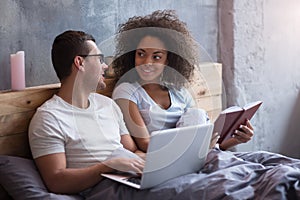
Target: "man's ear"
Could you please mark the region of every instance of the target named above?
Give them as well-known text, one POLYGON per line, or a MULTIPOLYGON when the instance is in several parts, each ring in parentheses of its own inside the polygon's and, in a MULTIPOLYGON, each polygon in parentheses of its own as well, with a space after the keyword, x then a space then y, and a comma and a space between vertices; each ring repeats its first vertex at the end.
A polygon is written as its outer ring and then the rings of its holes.
POLYGON ((77 56, 74 58, 74 62, 73 62, 76 68, 80 71, 84 71, 84 60, 81 56, 77 56))

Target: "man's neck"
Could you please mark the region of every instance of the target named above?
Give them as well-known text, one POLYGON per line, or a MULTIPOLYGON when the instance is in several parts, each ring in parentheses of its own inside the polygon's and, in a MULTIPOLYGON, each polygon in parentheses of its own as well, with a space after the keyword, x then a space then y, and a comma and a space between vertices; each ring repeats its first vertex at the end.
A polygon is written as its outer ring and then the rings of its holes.
POLYGON ((76 84, 72 81, 64 81, 63 83, 62 81, 61 87, 58 93, 56 94, 60 97, 65 101, 70 104, 79 108, 84 108, 84 109, 89 107, 89 102, 88 98, 90 93, 79 85, 74 85, 76 84))

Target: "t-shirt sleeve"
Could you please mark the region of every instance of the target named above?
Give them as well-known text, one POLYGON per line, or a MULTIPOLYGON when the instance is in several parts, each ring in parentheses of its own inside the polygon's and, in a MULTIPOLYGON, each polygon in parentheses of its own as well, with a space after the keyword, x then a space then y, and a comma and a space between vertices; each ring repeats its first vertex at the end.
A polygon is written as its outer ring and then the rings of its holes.
POLYGON ((186 108, 189 108, 196 107, 196 105, 195 100, 194 100, 192 95, 191 94, 187 89, 183 88, 182 88, 180 92, 181 92, 184 99, 185 105, 186 103, 186 108))
POLYGON ((136 93, 136 89, 133 84, 129 83, 122 83, 116 87, 113 92, 112 97, 113 100, 122 99, 126 99, 131 101, 137 104, 137 99, 135 95, 136 93))
POLYGON ((29 130, 29 140, 31 151, 34 159, 35 158, 36 158, 46 155, 65 152, 63 135, 61 134, 61 130, 54 116, 53 116, 49 113, 45 111, 37 111, 30 123, 29 130))
POLYGON ((112 104, 114 111, 115 115, 115 119, 116 118, 118 122, 120 135, 130 134, 129 133, 129 132, 126 126, 124 121, 122 112, 118 105, 113 101, 112 100, 112 104))
MULTIPOLYGON (((183 89, 182 92, 185 98, 186 108, 185 112, 186 111, 188 110, 186 109, 193 108, 197 108, 198 106, 196 104, 195 100, 191 94, 187 89, 183 89)), ((206 121, 205 123, 210 123, 210 121, 209 117, 207 113, 208 112, 202 109, 198 108, 201 110, 203 110, 203 113, 205 113, 205 117, 206 121)))

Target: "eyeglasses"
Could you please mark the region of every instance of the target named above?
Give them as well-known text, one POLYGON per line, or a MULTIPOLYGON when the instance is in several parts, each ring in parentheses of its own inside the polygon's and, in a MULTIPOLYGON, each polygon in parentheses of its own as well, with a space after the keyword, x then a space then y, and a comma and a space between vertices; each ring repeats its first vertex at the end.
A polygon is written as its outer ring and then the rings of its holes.
POLYGON ((77 56, 85 57, 94 56, 98 56, 101 64, 105 63, 104 62, 104 55, 102 54, 90 54, 88 55, 79 55, 77 56))

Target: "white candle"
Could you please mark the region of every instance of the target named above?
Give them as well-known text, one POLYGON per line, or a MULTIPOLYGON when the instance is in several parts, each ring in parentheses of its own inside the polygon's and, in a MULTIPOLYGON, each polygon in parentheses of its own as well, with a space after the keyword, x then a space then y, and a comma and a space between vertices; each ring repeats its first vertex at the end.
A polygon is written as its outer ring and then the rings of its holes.
POLYGON ((25 55, 24 51, 19 51, 15 54, 11 54, 10 56, 11 66, 11 84, 12 90, 21 90, 25 89, 25 55))

